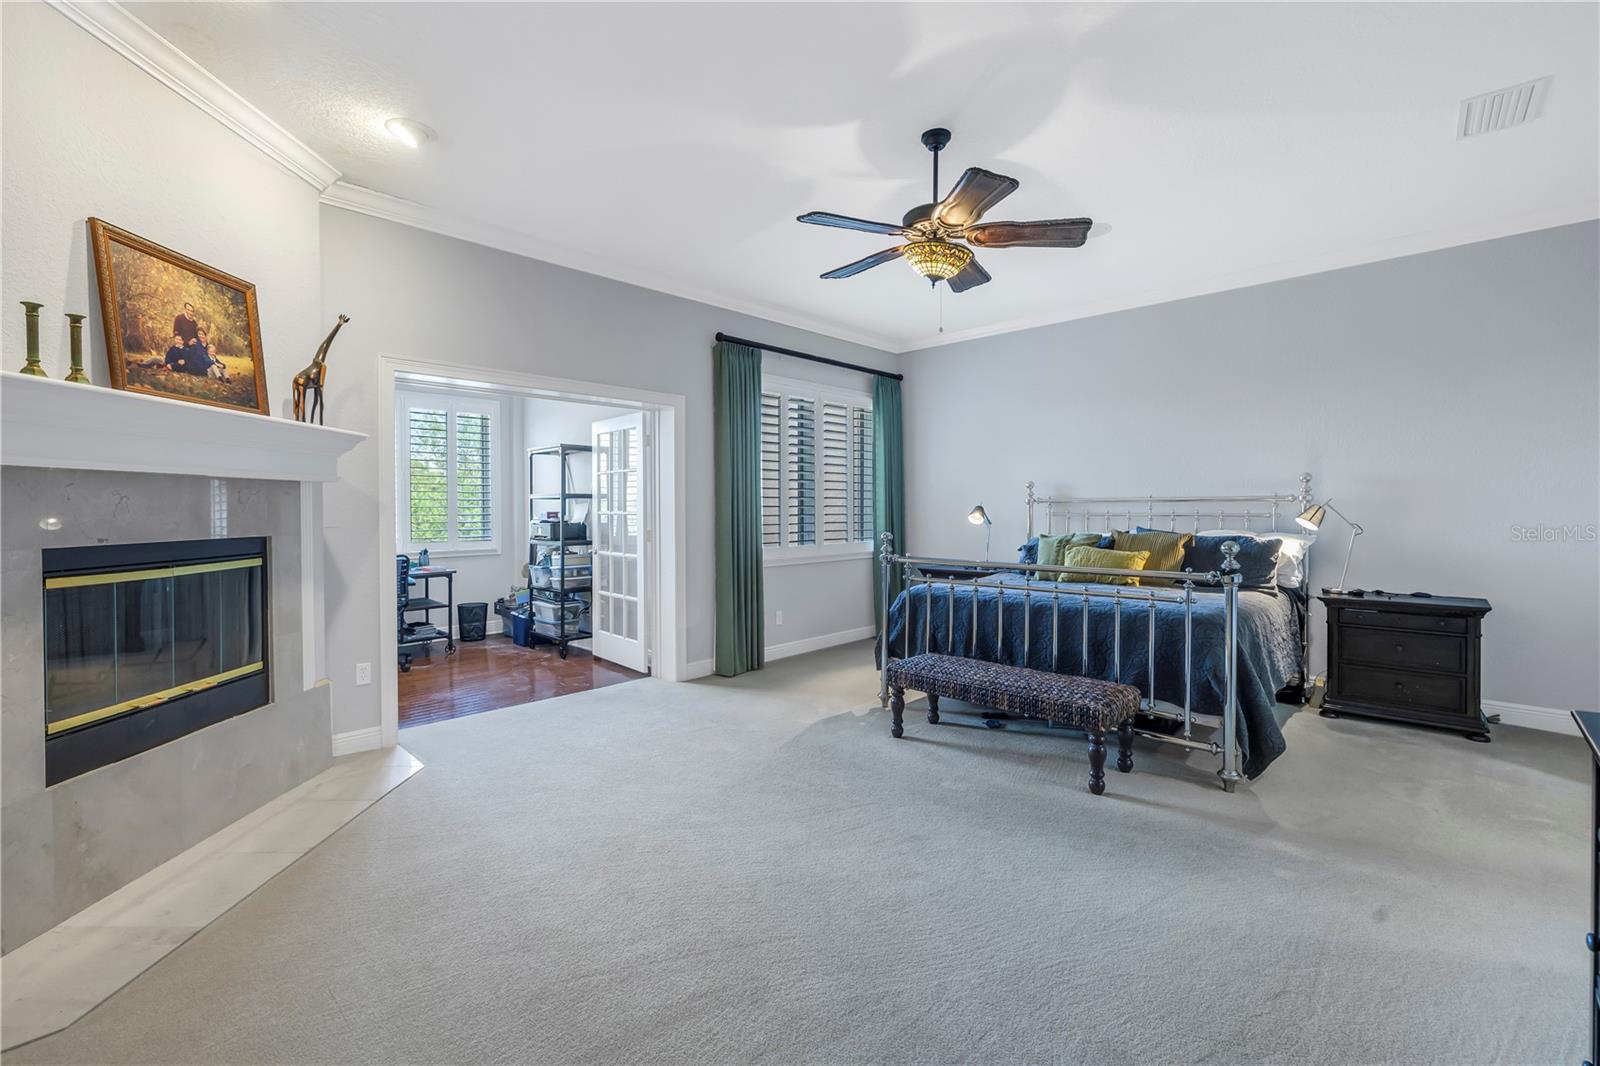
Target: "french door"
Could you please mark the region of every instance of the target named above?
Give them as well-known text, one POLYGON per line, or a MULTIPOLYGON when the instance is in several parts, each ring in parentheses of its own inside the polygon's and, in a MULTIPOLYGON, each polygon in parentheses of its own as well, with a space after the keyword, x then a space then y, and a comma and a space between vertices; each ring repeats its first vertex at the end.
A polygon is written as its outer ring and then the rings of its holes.
POLYGON ((593 460, 593 600, 591 608, 592 648, 594 656, 643 673, 646 669, 648 640, 646 561, 644 414, 635 413, 592 423, 593 460))

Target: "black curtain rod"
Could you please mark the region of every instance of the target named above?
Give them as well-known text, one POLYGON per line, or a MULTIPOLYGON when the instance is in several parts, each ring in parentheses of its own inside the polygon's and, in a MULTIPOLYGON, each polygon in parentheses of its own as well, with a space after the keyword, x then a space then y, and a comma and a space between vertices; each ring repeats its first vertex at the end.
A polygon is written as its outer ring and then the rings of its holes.
POLYGON ((791 349, 758 342, 718 332, 715 336, 715 341, 732 343, 850 370, 884 377, 899 381, 904 375, 825 357, 818 356, 791 349))

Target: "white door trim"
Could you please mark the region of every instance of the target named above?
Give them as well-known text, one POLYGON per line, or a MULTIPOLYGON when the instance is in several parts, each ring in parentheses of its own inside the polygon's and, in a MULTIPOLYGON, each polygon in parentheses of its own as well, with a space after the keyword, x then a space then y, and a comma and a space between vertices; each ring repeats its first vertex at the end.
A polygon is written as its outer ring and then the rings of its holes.
MULTIPOLYGON (((480 387, 509 389, 543 397, 639 408, 655 414, 657 531, 659 548, 649 567, 656 591, 651 619, 653 674, 671 682, 692 678, 687 661, 687 553, 686 514, 680 503, 686 484, 686 396, 513 371, 443 363, 379 353, 379 427, 393 426, 398 374, 434 379, 437 384, 468 384, 480 387)), ((398 694, 397 645, 392 594, 396 548, 396 444, 392 430, 378 432, 378 548, 374 565, 380 581, 372 618, 380 637, 378 668, 382 746, 394 746, 398 737, 398 694)))

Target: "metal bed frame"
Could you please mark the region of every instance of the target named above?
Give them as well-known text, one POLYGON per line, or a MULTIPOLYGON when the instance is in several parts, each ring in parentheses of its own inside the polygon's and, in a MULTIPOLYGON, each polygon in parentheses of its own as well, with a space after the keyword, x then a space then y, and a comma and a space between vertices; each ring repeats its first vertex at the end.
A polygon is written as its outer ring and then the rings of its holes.
MULTIPOLYGON (((1087 673, 1089 640, 1088 607, 1093 599, 1113 602, 1113 679, 1121 680, 1122 613, 1126 606, 1146 611, 1147 692, 1141 703, 1141 713, 1182 724, 1176 735, 1136 728, 1137 735, 1220 757, 1222 787, 1231 794, 1243 778, 1238 726, 1238 594, 1242 580, 1235 541, 1224 542, 1222 568, 1206 573, 1061 566, 896 555, 890 533, 881 536, 880 562, 882 587, 880 705, 888 706, 887 672, 894 650, 887 646, 895 569, 898 565, 907 607, 899 658, 913 655, 911 602, 922 597, 920 651, 976 656, 978 598, 974 588, 969 649, 953 649, 955 586, 976 584, 980 577, 934 577, 924 569, 968 568, 987 574, 1003 570, 1056 579, 1065 574, 1166 579, 1175 585, 1154 587, 1078 583, 996 588, 997 653, 1003 654, 1006 597, 1022 597, 1024 613, 1022 663, 1029 662, 1032 598, 1051 600, 1051 668, 1062 668, 1060 610, 1062 599, 1080 603, 1078 671, 1087 673), (1221 741, 1194 737, 1194 724, 1211 724, 1215 718, 1192 711, 1194 590, 1197 585, 1221 588, 1224 607, 1224 711, 1220 719, 1221 741), (1182 603, 1184 611, 1184 679, 1181 705, 1158 706, 1155 681, 1156 604, 1182 603), (937 586, 945 589, 945 648, 933 648, 931 623, 937 586)), ((1051 534, 1059 517, 1068 531, 1091 531, 1096 521, 1108 532, 1119 519, 1125 528, 1141 518, 1149 529, 1164 518, 1175 532, 1180 521, 1193 523, 1192 533, 1214 517, 1219 528, 1236 521, 1242 530, 1265 533, 1278 531, 1285 504, 1295 504, 1297 515, 1311 505, 1311 474, 1302 474, 1298 493, 1249 496, 1121 497, 1037 497, 1032 480, 1027 483, 1028 538, 1037 533, 1038 508, 1043 507, 1044 533, 1051 534)), ((1309 611, 1303 613, 1301 637, 1301 690, 1309 678, 1309 611)))

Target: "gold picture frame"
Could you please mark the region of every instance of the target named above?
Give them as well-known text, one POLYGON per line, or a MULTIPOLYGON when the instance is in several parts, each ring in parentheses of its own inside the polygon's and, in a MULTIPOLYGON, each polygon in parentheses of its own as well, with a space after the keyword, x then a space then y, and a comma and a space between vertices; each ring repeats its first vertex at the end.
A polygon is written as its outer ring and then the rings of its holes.
POLYGON ((88 220, 112 387, 264 415, 269 413, 255 285, 93 217, 88 220))

